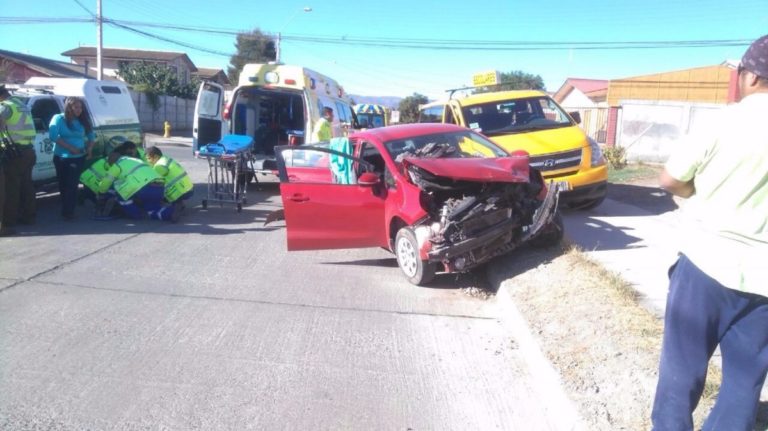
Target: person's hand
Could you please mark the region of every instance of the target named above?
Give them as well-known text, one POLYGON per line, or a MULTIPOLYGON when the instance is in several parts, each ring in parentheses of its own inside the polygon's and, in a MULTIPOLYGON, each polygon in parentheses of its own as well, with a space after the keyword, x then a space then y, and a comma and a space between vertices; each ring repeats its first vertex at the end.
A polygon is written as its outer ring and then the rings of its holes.
POLYGON ((82 149, 81 151, 79 148, 72 146, 69 152, 74 155, 78 155, 82 153, 82 149))

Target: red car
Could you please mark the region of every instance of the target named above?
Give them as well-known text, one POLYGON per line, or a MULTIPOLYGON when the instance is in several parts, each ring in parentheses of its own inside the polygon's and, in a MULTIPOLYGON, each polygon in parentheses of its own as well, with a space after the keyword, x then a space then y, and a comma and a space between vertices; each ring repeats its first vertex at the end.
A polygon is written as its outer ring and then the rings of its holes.
POLYGON ((422 285, 428 283, 439 269, 445 272, 465 272, 526 242, 557 243, 562 237, 562 224, 556 211, 560 183, 545 184, 539 172, 529 167, 527 153, 510 154, 479 133, 455 125, 426 123, 393 126, 356 132, 346 139, 311 145, 275 147, 286 226, 288 250, 337 249, 371 247, 382 247, 394 252, 400 267, 411 283, 422 285))

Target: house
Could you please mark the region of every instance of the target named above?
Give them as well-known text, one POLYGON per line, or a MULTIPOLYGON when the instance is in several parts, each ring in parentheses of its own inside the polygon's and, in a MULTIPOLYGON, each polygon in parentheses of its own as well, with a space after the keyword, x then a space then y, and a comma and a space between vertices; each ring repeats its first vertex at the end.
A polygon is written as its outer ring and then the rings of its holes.
POLYGON ((606 100, 609 84, 608 80, 577 78, 568 78, 560 88, 555 93, 553 97, 559 104, 565 108, 588 108, 602 106, 606 106, 606 100))
POLYGON ((15 84, 22 84, 32 77, 82 78, 85 77, 95 78, 95 71, 89 70, 84 66, 68 63, 11 51, 3 50, 0 49, 0 82, 15 84))
MULTIPOLYGON (((175 71, 179 82, 183 84, 189 83, 193 74, 199 71, 191 60, 185 53, 179 52, 113 48, 102 48, 102 67, 105 76, 115 76, 121 62, 134 63, 154 63, 168 67, 175 71)), ((73 63, 85 67, 95 68, 97 64, 97 47, 82 46, 62 53, 63 56, 70 57, 73 63)))
POLYGON ((227 87, 231 86, 231 83, 224 71, 222 69, 210 68, 197 68, 197 72, 192 75, 197 77, 202 81, 211 81, 227 87))

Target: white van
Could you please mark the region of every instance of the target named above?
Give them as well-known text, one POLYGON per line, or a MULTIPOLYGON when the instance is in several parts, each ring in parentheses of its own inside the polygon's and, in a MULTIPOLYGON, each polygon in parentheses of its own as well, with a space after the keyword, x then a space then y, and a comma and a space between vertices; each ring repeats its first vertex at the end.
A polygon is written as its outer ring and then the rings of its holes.
POLYGON ((12 94, 26 103, 31 112, 36 130, 35 147, 37 154, 37 161, 33 171, 33 181, 38 184, 56 182, 56 176, 53 164, 53 144, 47 136, 51 117, 64 111, 64 101, 67 96, 75 96, 84 99, 96 136, 94 151, 94 159, 104 155, 123 142, 128 140, 141 144, 141 130, 138 116, 126 84, 120 81, 101 81, 89 79, 32 77, 21 87, 12 90, 12 94))
POLYGON ((239 85, 232 93, 228 106, 224 108, 224 88, 213 82, 202 82, 198 95, 193 128, 193 151, 198 151, 201 146, 218 141, 226 133, 251 136, 254 140, 254 152, 257 156, 257 169, 264 168, 263 163, 268 160, 273 160, 275 145, 299 145, 311 138, 315 124, 322 115, 323 108, 327 106, 334 110, 333 130, 335 136, 342 136, 356 124, 350 99, 339 84, 331 78, 304 67, 279 64, 246 64, 240 74, 239 85))

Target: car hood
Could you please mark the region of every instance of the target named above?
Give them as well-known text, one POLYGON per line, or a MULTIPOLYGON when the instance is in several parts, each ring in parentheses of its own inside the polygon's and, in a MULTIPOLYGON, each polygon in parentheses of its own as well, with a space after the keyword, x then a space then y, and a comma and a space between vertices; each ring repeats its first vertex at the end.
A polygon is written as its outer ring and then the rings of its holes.
POLYGON ((516 150, 523 150, 533 155, 539 155, 559 152, 581 148, 588 146, 588 142, 582 130, 576 126, 570 126, 561 128, 523 132, 510 134, 498 135, 491 134, 489 138, 494 142, 509 152, 516 150))
POLYGON ((403 159, 404 166, 413 165, 427 171, 436 176, 444 177, 456 180, 484 182, 503 182, 516 183, 529 181, 529 163, 528 156, 515 156, 492 158, 423 158, 407 157, 403 159))

